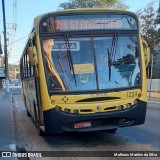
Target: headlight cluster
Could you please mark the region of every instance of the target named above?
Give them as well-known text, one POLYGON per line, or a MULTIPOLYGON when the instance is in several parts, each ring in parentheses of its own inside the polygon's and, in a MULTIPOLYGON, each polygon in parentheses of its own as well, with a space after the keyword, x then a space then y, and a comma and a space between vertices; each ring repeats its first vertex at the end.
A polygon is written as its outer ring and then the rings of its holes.
MULTIPOLYGON (((133 105, 131 103, 127 103, 126 106, 125 110, 126 109, 130 109, 133 105)), ((123 110, 124 108, 123 104, 122 106, 121 104, 119 107, 118 105, 118 110, 123 110)), ((134 100, 134 105, 138 104, 139 102, 139 100, 137 99, 134 100)))
MULTIPOLYGON (((63 112, 67 114, 71 114, 69 113, 75 114, 79 114, 79 110, 78 109, 74 109, 72 112, 71 109, 66 108, 63 110, 62 111, 62 107, 61 107, 57 105, 55 105, 57 106, 53 109, 58 112, 63 112)), ((125 105, 121 105, 117 106, 117 109, 120 111, 125 109, 129 109, 134 105, 138 104, 139 102, 138 98, 137 100, 136 98, 134 101, 134 104, 130 103, 128 103, 125 105)), ((115 107, 116 109, 116 106, 115 107)), ((104 110, 105 112, 105 109, 104 110)))
MULTIPOLYGON (((61 107, 57 105, 54 109, 56 112, 62 112, 62 107, 61 107)), ((63 112, 67 113, 67 114, 71 113, 71 110, 67 108, 65 108, 63 112)), ((73 112, 74 114, 78 114, 79 112, 79 110, 78 109, 74 109, 73 112)))

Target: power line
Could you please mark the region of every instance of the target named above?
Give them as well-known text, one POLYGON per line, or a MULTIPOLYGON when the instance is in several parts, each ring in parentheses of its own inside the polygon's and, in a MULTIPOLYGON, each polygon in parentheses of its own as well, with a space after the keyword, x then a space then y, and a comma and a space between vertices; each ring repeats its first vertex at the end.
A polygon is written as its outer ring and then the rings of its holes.
POLYGON ((9 46, 15 43, 20 41, 25 38, 29 36, 28 35, 26 36, 25 36, 7 45, 8 46, 9 46))
POLYGON ((14 43, 13 44, 12 42, 14 42, 15 38, 17 26, 17 0, 13 0, 13 16, 12 29, 11 45, 12 44, 10 47, 9 53, 11 53, 13 46, 14 43))
POLYGON ((11 55, 8 57, 20 57, 22 55, 11 55))
POLYGON ((10 93, 9 88, 9 79, 8 64, 8 58, 7 49, 7 45, 6 30, 6 24, 5 9, 5 4, 4 0, 2 0, 2 4, 3 18, 4 33, 4 47, 5 61, 5 72, 6 86, 6 92, 9 93, 10 93))

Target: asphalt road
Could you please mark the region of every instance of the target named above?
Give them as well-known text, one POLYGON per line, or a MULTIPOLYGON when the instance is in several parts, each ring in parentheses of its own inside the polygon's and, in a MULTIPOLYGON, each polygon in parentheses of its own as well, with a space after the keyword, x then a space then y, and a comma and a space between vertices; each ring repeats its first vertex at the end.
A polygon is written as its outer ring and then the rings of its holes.
MULTIPOLYGON (((21 98, 21 92, 20 88, 12 88, 13 96, 13 104, 14 102, 13 110, 13 115, 15 135, 15 141, 16 145, 19 150, 47 151, 107 151, 160 151, 160 105, 155 103, 148 103, 148 107, 147 112, 145 124, 138 126, 124 128, 120 128, 115 134, 110 134, 102 131, 98 132, 80 133, 71 133, 55 135, 51 135, 46 137, 42 137, 38 136, 38 132, 32 119, 27 117, 25 108, 23 102, 21 98)), ((153 159, 152 157, 147 159, 153 159)))
POLYGON ((155 148, 160 149, 160 104, 152 103, 148 103, 147 107, 147 111, 145 123, 143 125, 131 127, 119 129, 118 132, 118 134, 122 135, 127 136, 129 137, 131 141, 136 141, 134 142, 149 144, 153 146, 155 148))

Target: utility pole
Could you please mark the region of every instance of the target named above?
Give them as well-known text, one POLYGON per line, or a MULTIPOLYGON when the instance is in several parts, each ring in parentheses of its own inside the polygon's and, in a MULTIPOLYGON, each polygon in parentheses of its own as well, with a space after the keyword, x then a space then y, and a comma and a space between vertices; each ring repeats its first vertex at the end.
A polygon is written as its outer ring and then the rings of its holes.
MULTIPOLYGON (((2 58, 1 54, 3 54, 1 42, 1 34, 0 36, 0 67, 2 67, 2 58)), ((0 79, 0 89, 3 88, 2 81, 2 79, 0 79)))
POLYGON ((158 13, 157 17, 160 18, 160 0, 159 1, 159 6, 158 13))
POLYGON ((4 33, 4 47, 5 61, 5 72, 6 86, 6 93, 10 93, 9 86, 9 81, 8 66, 8 60, 7 45, 6 30, 6 24, 5 11, 5 7, 4 0, 2 0, 2 5, 3 15, 3 19, 4 33))

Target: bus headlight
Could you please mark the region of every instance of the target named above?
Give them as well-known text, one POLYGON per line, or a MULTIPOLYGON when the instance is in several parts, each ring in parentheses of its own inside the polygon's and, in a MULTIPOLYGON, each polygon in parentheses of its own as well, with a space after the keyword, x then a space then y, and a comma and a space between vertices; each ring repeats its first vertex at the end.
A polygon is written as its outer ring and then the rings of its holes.
POLYGON ((76 109, 74 110, 74 114, 78 114, 79 111, 76 109))
POLYGON ((119 107, 118 105, 118 110, 123 110, 123 106, 121 104, 119 107))
POLYGON ((66 113, 70 113, 70 109, 65 108, 64 111, 66 113))
POLYGON ((61 107, 57 105, 54 109, 56 110, 54 111, 60 112, 61 111, 61 107))
POLYGON ((126 105, 127 110, 128 109, 131 108, 131 104, 129 103, 127 104, 126 105))
POLYGON ((134 104, 138 104, 139 100, 138 102, 138 99, 135 99, 134 102, 134 104))

